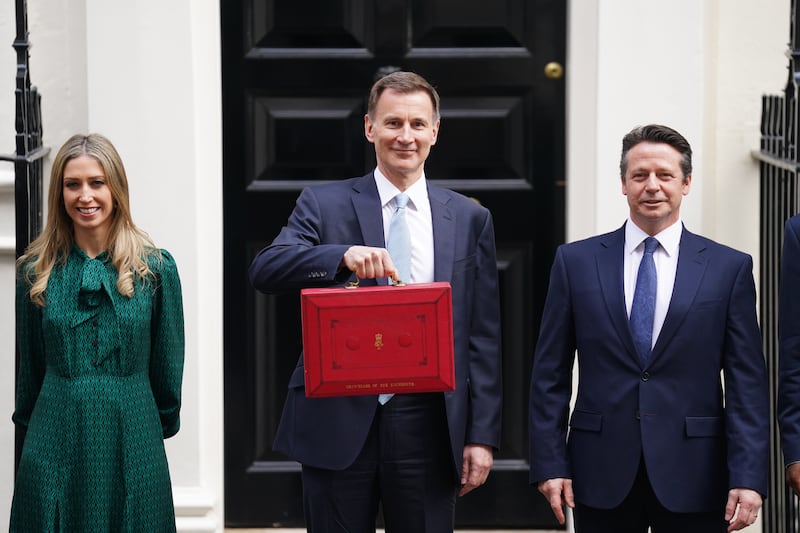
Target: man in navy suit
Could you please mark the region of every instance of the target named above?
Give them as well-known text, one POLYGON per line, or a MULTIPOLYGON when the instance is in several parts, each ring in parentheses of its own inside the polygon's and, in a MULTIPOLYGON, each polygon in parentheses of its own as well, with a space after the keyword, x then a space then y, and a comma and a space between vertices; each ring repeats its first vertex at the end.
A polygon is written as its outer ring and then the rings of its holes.
POLYGON ((397 195, 402 192, 409 197, 406 216, 411 236, 411 269, 409 282, 448 281, 452 288, 456 387, 453 393, 398 394, 382 405, 375 396, 310 399, 305 397, 302 355, 289 383, 289 391, 273 448, 302 463, 304 510, 309 532, 374 532, 379 502, 382 508, 387 533, 436 533, 453 531, 455 499, 484 483, 492 466, 494 450, 499 446, 502 392, 497 271, 492 218, 488 210, 462 195, 427 183, 423 165, 439 134, 439 95, 425 79, 410 72, 394 72, 376 82, 370 93, 365 124, 366 139, 375 146, 377 168, 366 176, 309 187, 302 192, 285 228, 254 260, 249 271, 253 286, 265 293, 342 284, 356 275, 364 284, 385 284, 397 271, 385 245, 397 195))
POLYGON ((691 147, 684 137, 674 130, 659 124, 635 128, 623 138, 620 168, 622 191, 629 203, 629 217, 622 229, 559 247, 555 258, 533 364, 530 399, 530 480, 547 499, 559 522, 564 522, 564 505, 573 508, 578 533, 645 533, 650 526, 652 532, 709 533, 738 530, 753 523, 767 493, 769 428, 768 384, 757 319, 751 257, 685 230, 680 218, 681 198, 689 193, 692 178, 691 147), (649 307, 635 304, 639 276, 653 291, 649 307), (574 410, 569 413, 576 350, 578 379, 574 410), (636 325, 645 308, 651 309, 647 328, 636 325), (653 258, 645 262, 645 241, 653 258))
POLYGON ((796 493, 800 494, 800 215, 795 215, 786 221, 782 253, 779 301, 779 371, 778 416, 787 482, 796 493))

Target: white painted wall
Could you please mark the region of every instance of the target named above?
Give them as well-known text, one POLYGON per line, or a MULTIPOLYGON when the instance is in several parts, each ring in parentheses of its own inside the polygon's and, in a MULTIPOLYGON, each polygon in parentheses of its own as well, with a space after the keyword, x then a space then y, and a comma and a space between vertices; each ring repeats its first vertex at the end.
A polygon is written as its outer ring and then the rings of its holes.
MULTIPOLYGON (((14 427, 11 420, 14 402, 14 370, 15 366, 14 327, 14 271, 15 233, 14 210, 14 165, 9 162, 0 162, 0 530, 7 531, 13 485, 14 449, 14 427)), ((0 154, 11 155, 15 150, 14 98, 16 54, 12 46, 16 35, 14 2, 0 3, 0 154)))
MULTIPOLYGON (((218 1, 205 0, 28 0, 33 83, 43 92, 45 143, 55 150, 73 132, 97 131, 108 135, 121 151, 130 177, 134 219, 177 258, 184 286, 187 340, 183 428, 167 443, 181 531, 222 531, 223 513, 221 111, 218 1)), ((623 223, 628 208, 619 186, 618 163, 621 137, 635 125, 658 121, 677 127, 693 144, 695 171, 691 194, 684 200, 683 217, 689 229, 756 255, 758 250, 758 170, 749 153, 757 147, 761 94, 779 94, 785 85, 787 60, 783 57, 789 35, 789 0, 734 2, 719 0, 570 0, 567 72, 568 95, 568 241, 613 229, 623 223)), ((13 219, 9 207, 11 165, 0 163, 0 426, 0 530, 7 529, 13 460, 13 299, 13 219)), ((13 152, 13 96, 15 16, 13 2, 0 2, 0 153, 13 152)))
MULTIPOLYGON (((167 443, 180 532, 221 531, 223 526, 222 313, 221 101, 218 1, 209 0, 28 0, 32 82, 42 91, 45 143, 55 152, 72 133, 100 132, 108 136, 120 151, 128 171, 134 220, 153 237, 157 244, 171 251, 177 260, 183 284, 186 325, 186 360, 181 431, 167 443)), ((3 370, 0 374, 0 529, 7 529, 13 465, 13 429, 9 418, 13 409, 13 299, 1 298, 0 303, 0 336, 3 370)), ((0 5, 0 150, 13 151, 13 96, 15 12, 12 1, 0 5)), ((13 293, 13 256, 0 255, 0 295, 13 293)), ((5 221, 9 209, 1 203, 0 242, 14 235, 13 224, 5 221)), ((0 168, 0 195, 4 175, 0 168)))
POLYGON ((676 0, 664 3, 658 0, 570 0, 567 82, 568 92, 568 241, 619 227, 627 215, 627 204, 619 186, 619 160, 622 136, 635 126, 657 121, 672 126, 685 135, 694 149, 694 174, 691 193, 683 200, 682 215, 689 229, 756 255, 758 251, 758 165, 751 160, 750 151, 758 147, 761 94, 780 94, 785 86, 787 60, 784 55, 789 37, 789 0, 767 0, 757 3, 714 0, 676 0))

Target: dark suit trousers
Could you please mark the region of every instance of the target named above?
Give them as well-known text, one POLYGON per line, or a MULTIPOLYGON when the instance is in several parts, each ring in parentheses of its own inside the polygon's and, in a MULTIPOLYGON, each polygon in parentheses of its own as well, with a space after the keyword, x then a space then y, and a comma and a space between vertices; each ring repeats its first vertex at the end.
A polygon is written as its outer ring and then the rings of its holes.
POLYGON ((360 533, 375 532, 379 503, 382 507, 386 533, 441 533, 453 530, 457 480, 452 461, 443 395, 439 393, 395 395, 387 404, 379 407, 365 446, 353 464, 342 472, 303 466, 304 511, 308 531, 312 533, 360 533))
POLYGON ((716 511, 704 513, 676 513, 670 511, 660 504, 651 486, 643 460, 639 467, 636 479, 630 492, 620 506, 610 509, 598 509, 576 503, 574 514, 576 533, 647 533, 650 526, 652 533, 722 533, 727 531, 728 524, 724 519, 724 500, 716 511))

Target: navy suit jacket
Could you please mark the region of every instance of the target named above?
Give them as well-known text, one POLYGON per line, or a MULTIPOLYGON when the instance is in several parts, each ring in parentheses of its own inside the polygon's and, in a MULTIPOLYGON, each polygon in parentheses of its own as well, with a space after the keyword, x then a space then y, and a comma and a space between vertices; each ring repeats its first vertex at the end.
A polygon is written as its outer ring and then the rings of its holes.
POLYGON ((531 483, 553 478, 571 478, 577 502, 604 510, 618 506, 629 492, 643 457, 656 497, 672 512, 707 512, 722 509, 730 487, 750 488, 767 495, 770 418, 767 378, 755 308, 755 294, 751 257, 683 229, 673 292, 666 317, 647 366, 643 367, 635 349, 627 317, 623 282, 624 227, 614 232, 561 246, 555 257, 532 372, 530 403, 531 483), (574 410, 569 418, 575 350, 578 357, 578 384, 574 410))
POLYGON ((778 418, 785 465, 800 461, 800 214, 792 217, 786 222, 782 254, 779 306, 779 369, 778 418))
MULTIPOLYGON (((496 258, 492 217, 487 209, 464 196, 429 184, 428 193, 431 207, 434 243, 434 281, 450 282, 452 290, 456 391, 444 394, 455 473, 460 477, 463 447, 468 443, 499 447, 502 393, 501 380, 500 330, 496 258)), ((345 251, 352 245, 385 247, 381 204, 374 178, 371 172, 366 176, 309 187, 301 193, 287 224, 273 242, 259 253, 252 263, 249 272, 253 287, 264 292, 279 292, 307 287, 333 286, 351 279, 353 273, 339 266, 345 251)), ((289 390, 273 448, 306 465, 337 470, 351 465, 363 447, 378 405, 376 395, 315 399, 305 397, 302 355, 289 382, 289 390)), ((361 285, 388 283, 385 278, 377 280, 361 280, 361 285)))

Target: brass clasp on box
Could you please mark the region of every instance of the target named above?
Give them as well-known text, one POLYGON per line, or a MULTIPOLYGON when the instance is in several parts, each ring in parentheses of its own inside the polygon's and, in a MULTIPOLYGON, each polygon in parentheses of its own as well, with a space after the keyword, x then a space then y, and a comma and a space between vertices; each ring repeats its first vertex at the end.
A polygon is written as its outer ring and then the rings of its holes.
MULTIPOLYGON (((354 289, 359 287, 360 278, 356 275, 354 281, 350 281, 345 284, 344 288, 350 289, 354 289)), ((404 286, 407 284, 401 280, 394 274, 391 278, 390 286, 404 286)))

